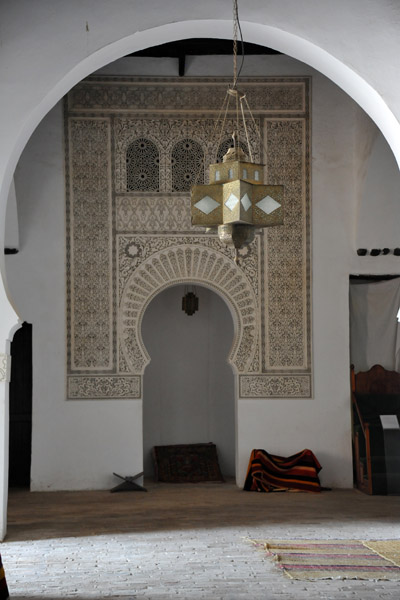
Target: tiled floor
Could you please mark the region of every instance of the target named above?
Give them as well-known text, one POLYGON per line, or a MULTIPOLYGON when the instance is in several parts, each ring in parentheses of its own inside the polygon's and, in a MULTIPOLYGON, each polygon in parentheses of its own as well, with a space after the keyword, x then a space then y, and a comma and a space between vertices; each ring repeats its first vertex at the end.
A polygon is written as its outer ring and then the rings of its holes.
POLYGON ((293 581, 285 577, 271 560, 246 542, 246 538, 340 538, 371 539, 400 538, 400 497, 370 497, 353 490, 325 492, 321 494, 262 494, 243 492, 232 483, 187 485, 150 484, 148 493, 135 492, 115 494, 107 492, 36 493, 11 492, 9 504, 9 530, 7 538, 0 546, 12 598, 56 600, 60 598, 165 599, 175 598, 198 599, 310 600, 319 599, 355 600, 400 599, 399 582, 339 580, 312 582, 293 581))

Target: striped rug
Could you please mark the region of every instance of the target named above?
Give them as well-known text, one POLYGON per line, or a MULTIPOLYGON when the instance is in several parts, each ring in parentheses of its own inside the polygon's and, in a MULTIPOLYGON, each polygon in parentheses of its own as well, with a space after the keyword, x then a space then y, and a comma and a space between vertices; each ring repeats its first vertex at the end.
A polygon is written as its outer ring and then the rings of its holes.
POLYGON ((393 540, 381 542, 363 542, 355 540, 250 540, 255 547, 266 552, 267 556, 271 557, 289 578, 299 580, 336 579, 393 580, 400 580, 400 540, 393 540))
POLYGON ((282 457, 277 455, 273 455, 262 449, 253 449, 250 458, 244 486, 245 491, 271 492, 276 491, 289 491, 294 492, 299 491, 320 492, 321 488, 318 474, 321 469, 321 465, 311 450, 305 449, 295 454, 288 457, 282 457))

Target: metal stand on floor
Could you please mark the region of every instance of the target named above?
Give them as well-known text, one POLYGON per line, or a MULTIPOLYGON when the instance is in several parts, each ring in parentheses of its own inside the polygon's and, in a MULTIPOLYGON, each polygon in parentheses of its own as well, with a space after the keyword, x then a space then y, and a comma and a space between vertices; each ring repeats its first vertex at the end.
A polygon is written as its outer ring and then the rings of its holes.
POLYGON ((127 476, 125 477, 113 472, 113 475, 123 480, 123 482, 110 490, 113 493, 117 492, 130 491, 138 491, 147 492, 147 489, 140 485, 134 482, 135 480, 142 476, 144 472, 141 472, 134 476, 127 476))

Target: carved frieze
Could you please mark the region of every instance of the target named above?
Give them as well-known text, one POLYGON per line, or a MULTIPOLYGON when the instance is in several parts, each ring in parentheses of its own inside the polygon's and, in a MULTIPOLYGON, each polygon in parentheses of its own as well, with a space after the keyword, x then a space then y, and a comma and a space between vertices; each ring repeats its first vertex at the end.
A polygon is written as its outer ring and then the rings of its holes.
MULTIPOLYGON (((227 87, 231 80, 220 78, 212 80, 204 78, 200 80, 187 77, 178 80, 170 78, 149 80, 111 77, 92 77, 81 82, 70 91, 68 98, 68 108, 70 112, 97 111, 104 113, 128 112, 136 114, 161 111, 180 114, 190 112, 204 113, 208 112, 215 113, 219 112, 226 94, 227 87)), ((305 112, 307 108, 307 91, 304 79, 295 78, 265 79, 251 79, 241 78, 241 86, 245 89, 248 101, 253 113, 288 113, 305 112)))
POLYGON ((191 226, 190 199, 188 195, 166 195, 161 203, 159 195, 130 195, 117 196, 115 209, 116 217, 116 231, 121 232, 150 233, 185 232, 190 233, 195 231, 202 232, 202 228, 191 226))
POLYGON ((70 376, 68 379, 68 397, 71 399, 107 399, 111 398, 120 399, 140 399, 141 395, 141 376, 128 377, 116 376, 70 376))
POLYGON ((239 397, 244 399, 249 398, 309 398, 311 395, 311 377, 309 374, 301 375, 275 374, 277 375, 255 375, 251 376, 245 375, 240 375, 240 390, 239 397))

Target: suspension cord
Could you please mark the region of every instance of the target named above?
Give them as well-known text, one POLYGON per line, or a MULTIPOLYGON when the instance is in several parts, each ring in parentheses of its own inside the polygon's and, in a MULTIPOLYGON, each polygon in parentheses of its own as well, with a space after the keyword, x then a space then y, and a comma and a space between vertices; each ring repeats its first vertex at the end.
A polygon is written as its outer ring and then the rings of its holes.
MULTIPOLYGON (((245 97, 237 89, 237 83, 243 67, 244 61, 244 42, 239 18, 238 7, 238 0, 233 0, 233 82, 228 90, 215 123, 214 130, 212 136, 213 139, 219 124, 223 113, 222 125, 219 136, 218 143, 216 147, 216 155, 215 160, 217 160, 217 153, 220 146, 221 140, 225 130, 225 125, 229 108, 231 96, 235 96, 235 109, 236 125, 233 137, 235 150, 240 146, 239 124, 240 126, 240 112, 244 125, 245 133, 249 154, 252 161, 252 154, 249 141, 249 137, 246 124, 244 117, 243 103, 242 102, 245 97), (241 46, 241 63, 238 71, 238 32, 240 36, 241 46)), ((201 164, 194 181, 194 185, 197 185, 201 173, 204 168, 204 164, 201 164)))
POLYGON ((246 96, 245 94, 240 97, 240 104, 242 116, 242 119, 244 127, 246 138, 247 145, 251 162, 253 162, 253 156, 250 144, 248 130, 245 117, 243 104, 243 100, 246 100, 246 96))
POLYGON ((233 0, 233 82, 232 89, 236 89, 237 79, 237 44, 238 22, 238 11, 237 0, 233 0))
MULTIPOLYGON (((250 107, 247 99, 244 95, 243 99, 245 102, 246 106, 251 118, 254 128, 255 131, 259 140, 260 154, 263 153, 265 157, 267 154, 266 146, 263 140, 260 129, 254 117, 250 107)), ((260 160, 262 160, 262 156, 260 156, 260 160)))
MULTIPOLYGON (((223 133, 224 135, 225 129, 225 125, 231 97, 229 93, 227 91, 224 103, 226 102, 226 105, 223 119, 222 124, 219 135, 218 141, 216 146, 215 155, 215 162, 217 162, 218 158, 218 150, 220 146, 222 138, 223 133)), ((223 106, 218 117, 217 123, 218 125, 220 118, 220 116, 224 107, 224 104, 223 106)), ((215 132, 216 127, 213 131, 215 132)))
POLYGON ((233 0, 233 85, 233 89, 236 89, 237 82, 240 76, 243 67, 245 54, 244 53, 244 44, 242 32, 239 18, 238 7, 238 0, 233 0), (241 58, 242 58, 240 67, 238 72, 237 65, 238 44, 237 41, 239 31, 241 43, 241 58))

